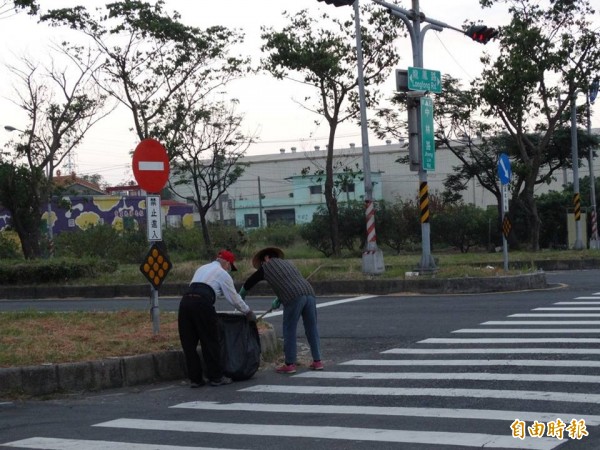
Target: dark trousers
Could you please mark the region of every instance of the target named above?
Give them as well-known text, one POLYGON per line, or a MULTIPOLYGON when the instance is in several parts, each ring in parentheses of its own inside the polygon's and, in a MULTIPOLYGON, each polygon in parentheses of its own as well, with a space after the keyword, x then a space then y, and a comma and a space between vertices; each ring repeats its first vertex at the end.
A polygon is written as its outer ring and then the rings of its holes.
POLYGON ((222 377, 221 360, 221 352, 219 338, 218 318, 214 305, 214 300, 205 295, 193 293, 184 295, 180 302, 178 314, 178 328, 180 340, 185 357, 188 375, 192 383, 204 384, 202 363, 197 350, 198 341, 200 342, 203 358, 209 380, 218 380, 222 377))

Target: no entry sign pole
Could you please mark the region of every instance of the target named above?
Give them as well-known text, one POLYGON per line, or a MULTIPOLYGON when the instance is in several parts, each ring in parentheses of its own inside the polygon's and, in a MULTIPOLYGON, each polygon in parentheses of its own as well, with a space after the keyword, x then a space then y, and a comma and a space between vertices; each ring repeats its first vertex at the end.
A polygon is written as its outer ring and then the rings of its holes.
MULTIPOLYGON (((134 176, 140 188, 146 191, 146 213, 148 241, 155 244, 162 241, 160 192, 166 185, 169 175, 169 161, 167 152, 163 145, 155 139, 149 138, 141 141, 134 151, 132 165, 134 176)), ((151 286, 150 297, 153 332, 156 336, 160 330, 160 315, 158 289, 164 278, 163 276, 149 277, 150 273, 154 274, 153 268, 148 263, 149 259, 155 265, 153 253, 157 252, 157 248, 151 247, 146 264, 142 263, 141 271, 150 280, 151 286)), ((161 269, 160 265, 156 260, 157 272, 161 269)), ((158 258, 164 258, 160 254, 158 258)))

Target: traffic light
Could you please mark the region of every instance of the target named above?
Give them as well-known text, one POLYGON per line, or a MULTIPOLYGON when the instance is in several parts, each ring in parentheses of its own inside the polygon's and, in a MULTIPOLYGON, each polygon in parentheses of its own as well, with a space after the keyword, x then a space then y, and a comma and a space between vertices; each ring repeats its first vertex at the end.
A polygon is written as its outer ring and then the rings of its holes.
POLYGON ((464 34, 470 37, 474 40, 483 44, 487 44, 490 40, 494 38, 499 34, 499 30, 482 25, 471 25, 464 34))
POLYGON ((345 6, 349 6, 354 4, 355 0, 317 0, 320 2, 324 1, 326 3, 335 5, 336 7, 345 6))

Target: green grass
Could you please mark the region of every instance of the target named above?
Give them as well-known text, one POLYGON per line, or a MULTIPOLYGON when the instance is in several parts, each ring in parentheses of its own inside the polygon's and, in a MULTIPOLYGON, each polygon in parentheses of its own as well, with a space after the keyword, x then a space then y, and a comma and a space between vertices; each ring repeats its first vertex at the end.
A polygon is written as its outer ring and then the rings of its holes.
MULTIPOLYGON (((438 278, 479 277, 495 276, 505 274, 517 274, 528 273, 536 270, 535 261, 552 260, 571 260, 596 258, 600 259, 600 250, 570 250, 529 252, 517 251, 508 253, 508 263, 520 262, 525 263, 518 268, 511 268, 505 273, 503 253, 480 252, 463 254, 449 251, 431 252, 436 261, 437 270, 430 275, 438 278)), ((310 281, 364 279, 373 277, 362 273, 362 259, 358 256, 338 258, 327 258, 305 251, 310 257, 302 257, 297 249, 284 249, 286 256, 294 262, 304 276, 310 277, 310 281)), ((71 281, 69 284, 79 285, 92 284, 98 285, 147 283, 139 270, 139 264, 120 264, 116 272, 89 279, 84 278, 71 281)), ((383 279, 404 279, 406 272, 415 271, 420 263, 421 253, 394 255, 384 253, 385 272, 378 276, 383 279)), ((206 260, 173 263, 173 268, 164 283, 188 283, 198 266, 207 262, 206 260)), ((231 274, 236 282, 242 282, 255 270, 251 265, 251 253, 247 256, 240 256, 236 264, 239 270, 231 274)))
MULTIPOLYGON (((153 336, 151 319, 147 312, 122 311, 117 314, 110 312, 83 312, 61 313, 26 311, 0 313, 0 367, 8 367, 47 363, 76 362, 114 356, 131 355, 180 348, 175 313, 162 312, 159 336, 153 336)), ((492 276, 504 274, 502 253, 470 253, 434 252, 433 256, 437 259, 438 270, 432 277, 465 277, 492 276)), ((293 251, 285 252, 310 280, 337 280, 360 279, 367 277, 362 272, 362 261, 360 257, 334 259, 321 257, 297 258, 293 251)), ((509 262, 521 261, 528 263, 520 270, 509 270, 509 274, 522 273, 535 270, 534 260, 566 260, 600 258, 600 250, 568 251, 509 252, 509 262)), ((91 279, 83 279, 72 282, 78 284, 116 284, 147 283, 136 264, 119 266, 118 271, 91 279)), ((414 270, 420 260, 420 254, 395 255, 384 255, 386 270, 380 278, 404 278, 405 272, 414 270)), ((189 282, 197 266, 207 261, 176 263, 166 282, 189 282)), ((240 270, 233 276, 239 283, 254 271, 250 263, 251 257, 246 256, 237 263, 240 270)))

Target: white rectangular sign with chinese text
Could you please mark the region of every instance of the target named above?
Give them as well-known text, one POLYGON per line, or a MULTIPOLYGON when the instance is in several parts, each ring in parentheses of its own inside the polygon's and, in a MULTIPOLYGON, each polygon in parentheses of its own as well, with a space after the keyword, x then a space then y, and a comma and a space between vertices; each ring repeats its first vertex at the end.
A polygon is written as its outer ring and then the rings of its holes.
POLYGON ((160 195, 149 195, 146 197, 147 231, 148 241, 162 241, 161 212, 160 195))

